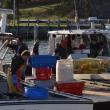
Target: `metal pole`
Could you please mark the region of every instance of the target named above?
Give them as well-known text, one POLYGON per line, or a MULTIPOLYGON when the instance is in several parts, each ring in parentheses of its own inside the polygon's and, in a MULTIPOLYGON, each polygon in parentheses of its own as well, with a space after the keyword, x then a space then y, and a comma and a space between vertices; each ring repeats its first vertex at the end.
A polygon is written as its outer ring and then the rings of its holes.
POLYGON ((74 0, 74 4, 75 12, 75 16, 77 14, 76 5, 76 1, 74 0))
POLYGON ((29 27, 30 29, 29 24, 30 26, 29 20, 30 22, 29 17, 28 15, 28 21, 27 28, 28 26, 27 31, 27 40, 28 42, 29 31, 29 27))
POLYGON ((39 27, 38 22, 35 27, 34 25, 34 44, 38 38, 38 33, 39 29, 38 31, 39 27))
POLYGON ((14 16, 14 26, 15 28, 15 24, 16 16, 16 0, 14 0, 13 4, 14 16))
POLYGON ((19 37, 19 0, 16 0, 16 9, 17 21, 17 34, 19 37))
POLYGON ((74 0, 74 4, 75 12, 75 20, 77 28, 78 29, 79 29, 78 16, 78 14, 76 6, 76 1, 74 0))

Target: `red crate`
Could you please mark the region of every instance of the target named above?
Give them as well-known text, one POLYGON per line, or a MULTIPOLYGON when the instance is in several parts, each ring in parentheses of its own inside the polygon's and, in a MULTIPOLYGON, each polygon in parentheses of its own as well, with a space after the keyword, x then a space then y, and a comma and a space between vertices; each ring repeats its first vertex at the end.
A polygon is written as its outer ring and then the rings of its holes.
POLYGON ((58 83, 56 84, 56 88, 59 92, 60 91, 67 93, 78 95, 82 95, 82 93, 84 86, 84 82, 71 82, 67 83, 58 83))
POLYGON ((40 80, 47 80, 51 79, 52 75, 52 69, 51 68, 47 68, 43 67, 45 68, 41 67, 43 68, 37 68, 36 70, 36 74, 37 78, 35 79, 40 80))

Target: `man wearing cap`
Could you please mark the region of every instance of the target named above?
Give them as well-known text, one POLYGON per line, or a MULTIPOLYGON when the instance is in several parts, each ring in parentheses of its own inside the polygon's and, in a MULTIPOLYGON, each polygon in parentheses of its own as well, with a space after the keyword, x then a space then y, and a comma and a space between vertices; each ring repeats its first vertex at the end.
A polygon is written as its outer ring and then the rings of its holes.
POLYGON ((16 44, 7 44, 8 47, 14 50, 15 50, 15 54, 20 55, 24 50, 28 50, 28 46, 24 43, 21 37, 20 37, 15 40, 17 41, 16 44))

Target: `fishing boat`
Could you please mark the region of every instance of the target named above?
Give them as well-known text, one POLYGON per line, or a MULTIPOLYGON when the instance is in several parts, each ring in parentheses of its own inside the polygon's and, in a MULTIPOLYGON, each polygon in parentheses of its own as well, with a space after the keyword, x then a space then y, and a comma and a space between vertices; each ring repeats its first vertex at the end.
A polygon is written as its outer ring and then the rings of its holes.
MULTIPOLYGON (((30 83, 28 79, 28 82, 24 81, 25 82, 21 82, 26 88, 26 93, 30 93, 26 95, 26 94, 19 95, 17 94, 10 94, 8 93, 8 89, 6 80, 7 78, 7 74, 3 72, 3 66, 7 63, 3 64, 3 59, 6 54, 8 49, 7 48, 2 58, 1 63, 0 80, 0 86, 1 90, 0 97, 1 95, 0 104, 0 109, 3 110, 42 110, 40 109, 45 110, 43 109, 47 110, 51 109, 56 110, 56 109, 61 110, 68 110, 66 109, 73 110, 81 110, 79 109, 86 110, 99 110, 97 109, 104 110, 105 108, 105 104, 106 106, 110 104, 110 97, 108 96, 99 96, 101 97, 93 95, 90 98, 90 95, 85 95, 79 96, 62 92, 60 91, 55 91, 48 88, 44 89, 41 89, 41 87, 39 87, 30 83), (37 94, 37 98, 36 96, 37 94), (97 101, 96 99, 97 97, 97 101), (33 89, 34 88, 36 89, 33 89), (28 90, 30 91, 27 91, 28 90)), ((4 44, 2 45, 2 49, 6 43, 5 41, 4 44)), ((4 34, 5 31, 1 32, 4 34)), ((42 63, 45 64, 45 62, 42 63)), ((39 61, 38 63, 40 64, 39 61)), ((108 109, 110 108, 109 106, 108 109)), ((5 9, 4 11, 6 11, 5 9)), ((4 28, 3 30, 5 30, 4 28)))
MULTIPOLYGON (((19 95, 14 97, 15 98, 10 98, 10 95, 6 94, 8 93, 3 93, 2 91, 1 95, 0 104, 0 109, 3 110, 34 110, 38 109, 47 110, 51 109, 56 110, 56 109, 60 110, 64 110, 69 109, 69 110, 73 109, 76 110, 80 110, 80 108, 84 109, 85 110, 93 110, 93 101, 89 99, 77 96, 65 95, 67 94, 57 92, 50 90, 49 90, 47 95, 47 91, 43 91, 43 93, 41 90, 37 89, 36 93, 37 92, 38 94, 38 90, 40 92, 35 100, 35 97, 34 100, 30 98, 22 96, 19 95), (47 96, 48 94, 48 98, 47 96)), ((6 78, 5 76, 1 76, 4 78, 4 77, 6 78)), ((26 86, 26 83, 25 84, 26 86)), ((29 84, 28 85, 29 87, 29 84)))
MULTIPOLYGON (((37 89, 29 92, 33 97, 27 96, 23 94, 21 95, 14 94, 13 93, 13 98, 11 93, 10 95, 8 92, 8 89, 6 80, 7 78, 7 74, 3 72, 0 72, 0 77, 1 75, 0 82, 1 82, 0 87, 1 92, 0 109, 7 110, 22 110, 20 109, 27 110, 44 109, 55 109, 65 110, 69 109, 69 110, 73 109, 76 110, 80 110, 81 108, 85 110, 96 110, 101 108, 103 110, 105 109, 105 104, 108 105, 109 105, 110 102, 108 101, 110 100, 109 96, 101 96, 101 94, 99 99, 99 96, 92 95, 86 94, 80 96, 72 94, 65 93, 60 91, 56 91, 49 89, 46 88, 45 90, 41 91, 41 89, 37 89), (37 98, 36 96, 37 93, 37 98), (33 98, 34 96, 34 100, 33 98)), ((30 88, 34 89, 32 88, 35 87, 36 83, 35 85, 28 80, 29 81, 23 82, 21 82, 25 87, 30 88)), ((40 62, 36 63, 40 66, 41 66, 40 62)), ((47 64, 45 63, 47 62, 43 62, 43 65, 47 64)), ((43 59, 42 61, 44 61, 43 59)), ((34 65, 35 67, 35 64, 34 65)), ((45 84, 45 81, 44 82, 45 84)))
MULTIPOLYGON (((75 15, 74 20, 76 24, 76 29, 62 30, 48 31, 49 39, 49 54, 53 55, 55 53, 55 49, 57 45, 56 45, 57 43, 61 44, 64 49, 65 47, 65 49, 67 53, 67 57, 71 52, 71 54, 73 53, 75 54, 70 57, 77 58, 79 58, 84 57, 84 58, 89 56, 90 57, 97 57, 95 56, 91 56, 91 53, 90 44, 92 41, 93 40, 100 42, 102 43, 98 45, 106 44, 105 45, 103 50, 106 51, 105 54, 106 52, 105 56, 109 56, 110 55, 109 51, 110 45, 109 46, 110 38, 110 32, 107 28, 103 29, 97 29, 95 28, 96 22, 97 20, 98 22, 98 18, 96 17, 89 17, 88 20, 90 25, 91 23, 91 27, 88 29, 80 29, 80 24, 79 22, 80 20, 78 16, 78 11, 76 5, 76 0, 74 0, 74 7, 75 15)), ((98 54, 99 55, 100 51, 98 54)))
MULTIPOLYGON (((72 47, 72 51, 71 54, 68 54, 68 57, 65 61, 69 62, 68 61, 67 59, 72 59, 76 62, 81 61, 81 60, 86 61, 88 60, 89 62, 94 61, 94 63, 101 60, 102 59, 108 61, 106 60, 107 58, 109 62, 109 58, 110 54, 109 52, 110 44, 109 46, 110 38, 110 32, 109 30, 95 29, 77 29, 75 30, 66 30, 50 31, 48 32, 49 36, 49 54, 53 55, 55 52, 56 44, 58 43, 62 43, 63 41, 65 49, 68 50, 67 44, 68 42, 68 36, 70 39, 69 45, 71 45, 71 47, 74 43, 74 47, 72 47), (93 58, 90 56, 91 52, 90 44, 92 39, 92 38, 103 42, 101 43, 104 44, 104 49, 102 50, 106 51, 106 54, 104 56, 100 55, 100 54, 95 57, 97 57, 99 58, 93 58), (82 49, 81 45, 85 45, 84 49, 83 47, 82 49), (72 37, 74 37, 73 41, 72 38, 72 37), (99 57, 97 56, 101 56, 99 57)), ((92 72, 92 75, 90 71, 87 75, 86 73, 81 74, 77 73, 79 74, 74 74, 75 78, 82 79, 80 78, 89 79, 94 78, 99 79, 97 78, 101 79, 99 78, 106 79, 110 79, 109 74, 107 74, 106 75, 107 71, 102 72, 105 74, 96 74, 98 75, 94 74, 94 73, 96 73, 97 72, 92 72)), ((75 71, 74 73, 76 73, 75 71)))
MULTIPOLYGON (((37 91, 34 91, 30 94, 32 94, 39 91, 40 92, 40 97, 39 98, 39 93, 36 99, 31 97, 26 97, 22 95, 15 95, 12 99, 8 93, 2 91, 0 94, 1 97, 0 102, 0 109, 3 110, 32 110, 39 109, 46 110, 50 109, 57 110, 55 109, 62 110, 68 110, 66 109, 73 110, 81 110, 79 109, 86 110, 105 110, 105 104, 108 109, 109 109, 110 99, 110 95, 108 95, 109 93, 105 95, 103 94, 98 94, 98 96, 95 92, 93 93, 90 91, 86 91, 83 95, 79 96, 62 92, 54 91, 50 89, 48 89, 48 96, 47 98, 47 93, 40 91, 37 88, 37 91)), ((29 88, 34 86, 34 85, 28 82, 22 82, 24 85, 29 87, 29 88)), ((1 73, 0 75, 2 78, 2 83, 4 78, 5 81, 6 77, 3 72, 0 72, 1 73)), ((33 96, 36 97, 35 93, 33 96)))
MULTIPOLYGON (((74 49, 73 50, 74 53, 78 53, 77 52, 81 53, 90 54, 90 43, 92 38, 94 37, 98 40, 102 40, 104 44, 105 42, 106 44, 106 49, 108 52, 107 54, 109 55, 109 46, 110 38, 110 34, 109 30, 92 29, 78 29, 80 30, 75 29, 77 30, 66 30, 50 31, 48 32, 49 36, 49 54, 52 54, 50 55, 54 54, 55 48, 57 43, 62 43, 60 42, 69 36, 67 35, 71 35, 69 37, 73 38, 72 37, 72 36, 75 37, 73 40, 75 39, 75 41, 74 42, 78 44, 75 46, 78 46, 74 49), (80 43, 84 43, 86 45, 85 49, 80 49, 80 43), (55 34, 55 38, 54 36, 55 34)), ((70 42, 72 46, 73 44, 72 40, 71 42, 70 42)), ((66 43, 65 46, 67 45, 66 43)))
POLYGON ((14 39, 13 34, 8 32, 6 32, 7 19, 7 15, 12 14, 13 14, 13 10, 9 9, 4 9, 0 8, 0 17, 1 15, 0 24, 0 39, 3 44, 2 45, 0 49, 0 51, 5 47, 4 51, 0 59, 0 68, 1 66, 0 70, 3 71, 2 68, 3 64, 4 66, 7 65, 7 62, 4 62, 5 55, 6 55, 9 49, 10 48, 6 47, 6 45, 8 41, 9 40, 10 40, 14 39))
MULTIPOLYGON (((4 58, 6 54, 8 52, 6 51, 3 56, 4 56, 1 60, 1 64, 0 79, 0 98, 0 109, 3 110, 30 110, 43 109, 47 110, 51 109, 55 110, 57 109, 61 110, 74 109, 80 110, 80 108, 83 108, 85 110, 91 110, 95 107, 92 106, 95 106, 95 102, 94 104, 93 101, 87 98, 80 97, 75 95, 74 96, 72 95, 59 92, 48 89, 44 89, 36 86, 37 88, 36 90, 28 92, 28 95, 31 94, 29 97, 23 94, 22 95, 14 94, 9 94, 9 92, 7 84, 7 73, 4 73, 3 70, 3 66, 9 65, 7 67, 7 69, 10 64, 11 63, 4 62, 4 58), (35 98, 36 94, 38 96, 35 98), (30 97, 33 96, 34 98, 30 97)), ((23 83, 27 89, 29 88, 30 90, 34 88, 33 86, 33 84, 31 88, 30 85, 32 84, 26 82, 23 83)), ((4 42, 2 46, 2 49, 5 46, 6 42, 4 42)))

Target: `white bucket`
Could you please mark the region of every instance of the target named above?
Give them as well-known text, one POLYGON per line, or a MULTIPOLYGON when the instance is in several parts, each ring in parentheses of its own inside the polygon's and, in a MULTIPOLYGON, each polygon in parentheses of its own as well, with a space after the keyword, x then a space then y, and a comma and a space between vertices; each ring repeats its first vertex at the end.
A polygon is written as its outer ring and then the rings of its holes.
POLYGON ((65 59, 66 60, 58 60, 56 66, 56 80, 57 82, 62 81, 63 82, 72 81, 73 79, 73 60, 69 60, 65 59))

